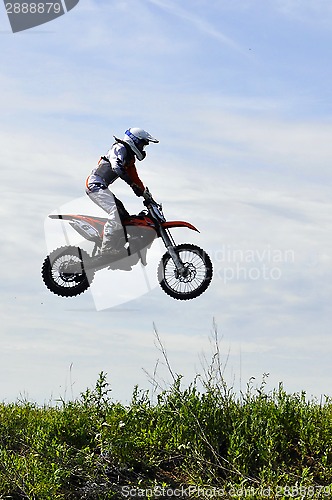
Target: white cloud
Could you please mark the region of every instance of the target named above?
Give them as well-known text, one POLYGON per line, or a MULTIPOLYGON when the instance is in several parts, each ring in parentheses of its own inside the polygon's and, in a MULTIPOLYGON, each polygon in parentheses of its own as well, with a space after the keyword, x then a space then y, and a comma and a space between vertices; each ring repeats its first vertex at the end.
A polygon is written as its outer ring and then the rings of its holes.
POLYGON ((188 4, 188 8, 179 7, 179 5, 169 0, 166 1, 162 0, 147 0, 151 3, 181 19, 192 24, 193 28, 206 35, 214 39, 233 50, 247 55, 247 51, 244 51, 242 47, 238 43, 228 36, 223 33, 210 22, 205 19, 200 15, 196 15, 192 13, 192 6, 188 4))

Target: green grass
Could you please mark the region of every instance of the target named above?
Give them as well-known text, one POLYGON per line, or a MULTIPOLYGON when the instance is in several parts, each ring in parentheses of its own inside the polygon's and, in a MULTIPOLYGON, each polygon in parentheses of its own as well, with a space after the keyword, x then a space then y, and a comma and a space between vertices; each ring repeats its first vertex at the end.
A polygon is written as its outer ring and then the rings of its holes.
POLYGON ((327 397, 324 402, 306 399, 305 393, 287 394, 282 385, 271 391, 265 391, 265 376, 260 388, 254 388, 250 382, 245 393, 236 396, 224 383, 217 352, 203 380, 197 377, 190 386, 182 388, 181 377, 173 374, 173 384, 156 395, 156 402, 152 403, 148 392, 140 391, 136 386, 130 404, 124 405, 112 400, 106 374, 101 372, 94 388, 86 390, 77 400, 41 407, 27 401, 0 405, 0 499, 100 499, 134 497, 157 498, 167 497, 166 488, 177 493, 173 498, 188 498, 189 492, 191 497, 226 498, 332 498, 332 401, 327 397), (156 487, 165 489, 154 495, 153 491, 156 487))

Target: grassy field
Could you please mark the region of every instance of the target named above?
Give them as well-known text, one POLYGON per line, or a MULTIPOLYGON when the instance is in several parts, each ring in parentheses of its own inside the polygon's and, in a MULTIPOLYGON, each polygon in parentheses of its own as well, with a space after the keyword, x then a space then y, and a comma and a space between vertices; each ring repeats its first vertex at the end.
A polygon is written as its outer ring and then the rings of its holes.
POLYGON ((265 378, 259 388, 255 388, 249 383, 244 394, 236 395, 225 385, 217 352, 198 389, 198 378, 188 387, 182 387, 181 377, 173 374, 173 384, 156 395, 156 400, 152 405, 149 393, 134 389, 131 402, 126 406, 112 400, 106 374, 101 372, 94 388, 86 390, 77 400, 40 407, 28 401, 0 405, 0 499, 63 499, 182 498, 332 498, 332 402, 327 398, 323 401, 307 400, 304 394, 287 394, 281 385, 273 391, 265 391, 265 378))

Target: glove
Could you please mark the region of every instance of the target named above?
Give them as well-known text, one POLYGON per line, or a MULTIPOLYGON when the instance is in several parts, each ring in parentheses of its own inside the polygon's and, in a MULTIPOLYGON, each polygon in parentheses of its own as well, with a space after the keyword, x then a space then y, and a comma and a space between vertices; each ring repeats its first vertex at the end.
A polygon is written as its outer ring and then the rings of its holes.
POLYGON ((146 201, 150 201, 152 198, 151 194, 148 188, 145 188, 142 195, 145 200, 146 201))
POLYGON ((143 196, 144 190, 141 189, 137 184, 133 183, 132 182, 131 187, 133 190, 136 196, 139 196, 137 197, 143 196))

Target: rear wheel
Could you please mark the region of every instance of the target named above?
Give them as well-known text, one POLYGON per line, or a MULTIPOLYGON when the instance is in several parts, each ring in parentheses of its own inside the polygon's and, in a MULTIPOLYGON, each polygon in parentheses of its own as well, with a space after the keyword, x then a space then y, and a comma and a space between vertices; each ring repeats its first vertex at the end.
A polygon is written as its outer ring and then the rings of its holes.
POLYGON ((210 258, 205 251, 197 246, 190 244, 183 244, 173 247, 182 262, 184 266, 184 272, 179 273, 169 253, 165 253, 159 265, 158 272, 158 277, 161 287, 167 294, 176 299, 183 300, 187 300, 198 297, 207 289, 212 279, 213 271, 212 264, 210 258))
POLYGON ((80 294, 89 288, 94 276, 94 271, 89 270, 88 275, 84 268, 84 264, 90 258, 88 253, 78 247, 70 246, 66 247, 61 247, 53 251, 44 261, 42 268, 42 277, 45 284, 49 290, 58 295, 65 297, 72 297, 80 294))

